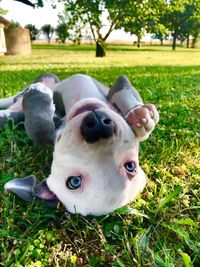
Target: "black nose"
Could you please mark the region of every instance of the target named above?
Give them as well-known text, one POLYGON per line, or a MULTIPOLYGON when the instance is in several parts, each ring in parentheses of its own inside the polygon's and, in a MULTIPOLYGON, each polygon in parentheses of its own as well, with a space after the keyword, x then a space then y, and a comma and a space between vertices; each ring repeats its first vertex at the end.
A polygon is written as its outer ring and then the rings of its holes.
POLYGON ((101 111, 97 110, 95 110, 87 115, 83 120, 81 126, 81 132, 86 142, 91 143, 93 143, 97 141, 102 138, 104 138, 104 139, 112 137, 114 133, 114 124, 111 118, 105 113, 101 111))

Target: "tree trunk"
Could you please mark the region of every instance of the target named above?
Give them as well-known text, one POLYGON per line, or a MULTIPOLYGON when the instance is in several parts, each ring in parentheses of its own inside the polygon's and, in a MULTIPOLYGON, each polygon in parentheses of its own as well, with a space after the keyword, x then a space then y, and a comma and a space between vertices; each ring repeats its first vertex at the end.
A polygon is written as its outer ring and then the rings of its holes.
POLYGON ((192 40, 192 43, 191 48, 195 48, 196 43, 197 39, 197 38, 194 37, 192 40))
POLYGON ((137 45, 139 49, 141 46, 141 36, 140 33, 137 37, 137 45))
POLYGON ((177 33, 175 29, 173 36, 173 38, 172 49, 175 50, 176 49, 176 45, 177 33))
POLYGON ((199 32, 195 32, 197 33, 193 34, 193 36, 191 48, 195 48, 198 38, 199 34, 199 32))
POLYGON ((188 49, 189 47, 189 42, 190 44, 189 36, 188 34, 187 39, 187 44, 186 45, 188 49))
POLYGON ((184 39, 181 38, 180 43, 182 47, 183 45, 184 39))
POLYGON ((163 38, 161 38, 160 41, 160 45, 163 46, 163 38))
POLYGON ((101 41, 96 41, 96 57, 105 57, 106 55, 105 49, 101 41))

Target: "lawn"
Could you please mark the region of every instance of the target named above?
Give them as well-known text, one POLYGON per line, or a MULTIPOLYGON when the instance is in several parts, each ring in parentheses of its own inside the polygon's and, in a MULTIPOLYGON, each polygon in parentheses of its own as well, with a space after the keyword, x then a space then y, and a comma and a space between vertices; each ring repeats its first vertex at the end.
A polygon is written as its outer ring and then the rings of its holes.
POLYGON ((28 267, 53 266, 106 266, 124 267, 161 266, 171 267, 183 266, 187 267, 200 266, 200 247, 199 214, 200 202, 199 198, 200 168, 199 145, 200 133, 199 129, 200 105, 200 50, 178 48, 175 52, 169 47, 144 47, 139 50, 133 47, 124 46, 108 47, 106 58, 94 58, 94 47, 90 46, 33 46, 33 52, 31 56, 23 57, 0 57, 0 97, 5 97, 16 93, 32 81, 38 75, 45 72, 53 72, 62 79, 76 73, 86 73, 111 86, 120 74, 126 74, 146 102, 150 102, 156 105, 160 113, 160 122, 149 139, 141 144, 140 155, 140 164, 150 178, 148 184, 144 191, 135 201, 107 216, 95 217, 86 217, 68 214, 60 204, 56 210, 48 209, 37 203, 28 204, 12 194, 5 196, 3 192, 3 184, 14 177, 23 177, 32 173, 41 180, 49 174, 52 157, 52 148, 34 145, 31 140, 10 121, 0 133, 0 266, 24 266, 28 267))

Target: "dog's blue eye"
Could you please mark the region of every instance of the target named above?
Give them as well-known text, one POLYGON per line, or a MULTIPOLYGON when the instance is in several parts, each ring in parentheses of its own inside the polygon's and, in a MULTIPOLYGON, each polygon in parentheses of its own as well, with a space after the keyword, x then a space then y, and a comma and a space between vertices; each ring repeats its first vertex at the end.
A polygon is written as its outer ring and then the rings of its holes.
POLYGON ((129 172, 131 172, 131 173, 135 171, 135 163, 133 162, 128 162, 124 164, 125 169, 129 172))
POLYGON ((81 185, 82 181, 82 177, 80 176, 72 176, 68 178, 66 182, 67 187, 72 190, 78 189, 81 185))

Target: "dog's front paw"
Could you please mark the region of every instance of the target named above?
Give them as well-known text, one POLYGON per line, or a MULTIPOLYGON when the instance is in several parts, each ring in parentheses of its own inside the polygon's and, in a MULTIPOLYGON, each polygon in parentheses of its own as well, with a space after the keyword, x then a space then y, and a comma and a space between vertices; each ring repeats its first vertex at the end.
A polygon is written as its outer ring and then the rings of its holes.
POLYGON ((127 122, 131 127, 135 133, 137 138, 141 141, 142 141, 148 138, 150 134, 153 130, 156 124, 158 123, 159 119, 159 114, 156 108, 153 104, 146 104, 135 108, 131 110, 125 115, 125 119, 127 122))

